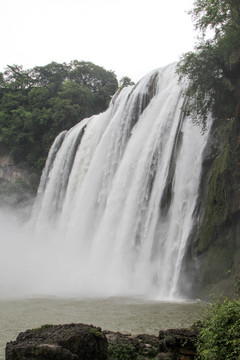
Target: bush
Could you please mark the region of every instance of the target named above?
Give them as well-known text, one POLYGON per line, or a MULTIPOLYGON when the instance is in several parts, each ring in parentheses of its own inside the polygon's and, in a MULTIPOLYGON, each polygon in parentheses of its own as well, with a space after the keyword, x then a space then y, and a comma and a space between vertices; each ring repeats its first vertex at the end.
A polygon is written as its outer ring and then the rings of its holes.
POLYGON ((119 360, 137 360, 137 353, 135 348, 134 347, 134 346, 127 344, 117 344, 113 345, 111 344, 108 349, 109 357, 110 359, 119 360))
POLYGON ((197 346, 198 358, 202 360, 235 360, 240 359, 240 299, 236 300, 225 300, 222 302, 216 302, 211 306, 202 322, 202 326, 198 337, 197 346))

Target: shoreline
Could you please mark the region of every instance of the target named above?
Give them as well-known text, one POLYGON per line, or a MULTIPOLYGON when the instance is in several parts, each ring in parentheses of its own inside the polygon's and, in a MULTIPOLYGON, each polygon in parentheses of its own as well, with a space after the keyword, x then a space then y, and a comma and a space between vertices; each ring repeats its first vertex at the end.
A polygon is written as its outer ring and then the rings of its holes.
POLYGON ((146 334, 133 335, 120 333, 102 329, 93 325, 80 324, 72 323, 73 324, 55 325, 47 324, 37 328, 20 333, 15 341, 8 342, 6 345, 6 360, 25 360, 30 358, 33 360, 39 360, 44 358, 44 360, 116 360, 138 360, 159 359, 170 360, 174 359, 189 360, 196 358, 196 353, 195 342, 198 331, 196 324, 189 328, 183 328, 160 330, 158 336, 146 334))

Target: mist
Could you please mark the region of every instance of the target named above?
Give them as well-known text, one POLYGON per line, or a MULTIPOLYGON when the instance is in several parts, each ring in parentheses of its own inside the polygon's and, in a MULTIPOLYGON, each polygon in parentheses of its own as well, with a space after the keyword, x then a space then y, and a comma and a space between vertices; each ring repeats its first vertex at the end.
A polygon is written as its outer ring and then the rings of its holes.
POLYGON ((0 260, 0 296, 3 297, 16 295, 16 293, 21 294, 24 288, 29 285, 30 278, 28 273, 31 266, 30 264, 32 260, 29 252, 30 238, 31 238, 29 230, 26 225, 26 223, 23 219, 23 213, 25 213, 25 209, 20 210, 20 209, 15 210, 10 208, 4 207, 6 208, 0 208, 0 220, 1 236, 0 241, 1 245, 0 260))
POLYGON ((33 222, 30 217, 30 207, 14 209, 8 208, 0 208, 0 221, 1 233, 0 244, 1 248, 0 259, 0 298, 17 297, 27 297, 46 296, 66 293, 68 288, 67 282, 66 256, 59 256, 60 250, 57 244, 58 240, 53 240, 50 227, 44 234, 35 232, 33 222), (28 212, 29 219, 25 219, 28 212))

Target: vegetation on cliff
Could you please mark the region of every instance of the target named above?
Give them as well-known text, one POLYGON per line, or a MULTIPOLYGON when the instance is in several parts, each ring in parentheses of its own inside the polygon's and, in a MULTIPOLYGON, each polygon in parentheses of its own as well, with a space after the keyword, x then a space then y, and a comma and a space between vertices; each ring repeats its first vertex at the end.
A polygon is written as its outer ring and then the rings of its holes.
POLYGON ((181 79, 186 78, 189 80, 189 85, 186 91, 189 100, 186 105, 185 112, 193 117, 196 123, 200 124, 205 131, 207 123, 207 118, 210 110, 214 116, 225 120, 239 115, 240 107, 240 2, 236 0, 195 0, 193 10, 189 12, 192 15, 196 28, 201 34, 194 51, 186 53, 179 62, 177 70, 181 79))
POLYGON ((240 164, 239 160, 240 152, 240 33, 240 2, 236 0, 195 0, 193 9, 189 12, 200 35, 194 50, 183 55, 177 66, 180 81, 187 81, 188 85, 185 92, 188 98, 184 111, 205 131, 208 124, 208 114, 212 113, 214 122, 207 151, 212 155, 206 157, 204 165, 200 193, 200 210, 198 210, 200 224, 190 245, 193 266, 196 270, 196 276, 192 286, 193 296, 208 297, 213 294, 233 296, 233 286, 235 277, 240 271, 240 244, 239 240, 240 196, 240 164))
POLYGON ((107 108, 111 97, 117 89, 118 83, 114 72, 108 71, 101 67, 89 62, 80 62, 75 60, 67 64, 53 62, 45 66, 37 66, 32 69, 24 70, 22 66, 15 65, 7 66, 6 71, 0 74, 0 144, 7 146, 15 162, 24 162, 33 170, 40 173, 44 165, 49 148, 56 136, 63 130, 68 130, 82 119, 103 111, 107 108))
POLYGON ((220 144, 219 154, 214 160, 212 166, 212 173, 208 188, 208 198, 206 204, 204 217, 200 233, 197 251, 201 253, 208 248, 212 239, 216 237, 219 226, 227 220, 232 211, 232 185, 233 179, 231 179, 234 172, 234 167, 235 163, 234 158, 234 148, 233 144, 235 143, 234 135, 235 131, 234 121, 227 121, 218 126, 218 134, 217 134, 220 144))

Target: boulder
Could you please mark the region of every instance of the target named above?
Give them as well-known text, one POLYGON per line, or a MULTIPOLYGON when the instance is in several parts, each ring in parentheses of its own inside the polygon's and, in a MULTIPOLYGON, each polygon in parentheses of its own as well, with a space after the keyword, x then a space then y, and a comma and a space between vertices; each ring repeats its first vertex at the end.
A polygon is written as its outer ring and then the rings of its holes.
POLYGON ((174 354, 176 359, 186 360, 190 360, 196 358, 197 353, 196 352, 196 340, 200 325, 196 325, 188 329, 186 328, 182 328, 163 330, 159 331, 159 349, 160 351, 174 354))
POLYGON ((19 334, 16 340, 6 344, 6 360, 30 360, 28 359, 45 360, 106 360, 108 352, 108 345, 106 337, 101 330, 101 328, 83 324, 68 324, 64 325, 45 325, 37 329, 28 330, 19 334))

